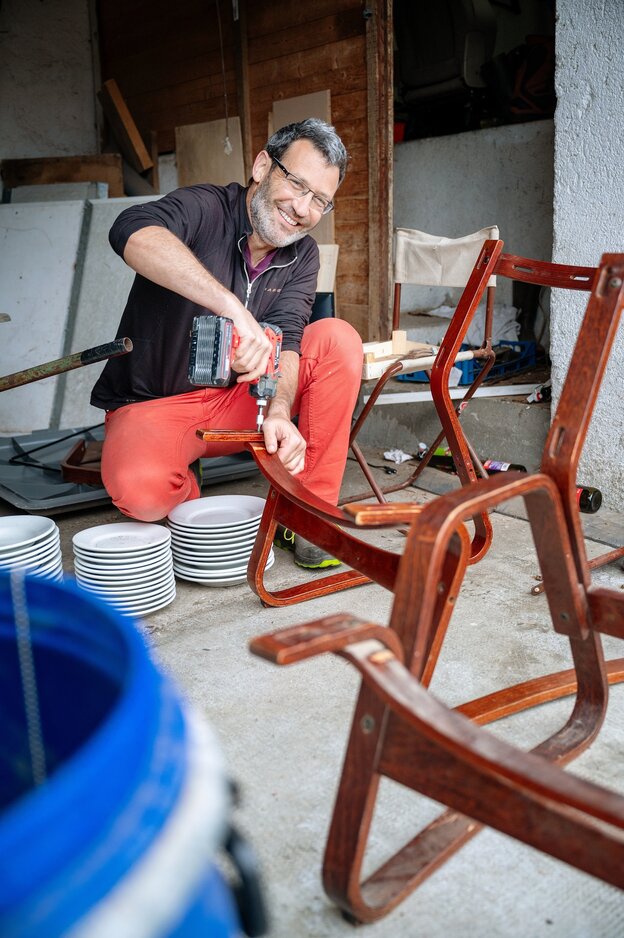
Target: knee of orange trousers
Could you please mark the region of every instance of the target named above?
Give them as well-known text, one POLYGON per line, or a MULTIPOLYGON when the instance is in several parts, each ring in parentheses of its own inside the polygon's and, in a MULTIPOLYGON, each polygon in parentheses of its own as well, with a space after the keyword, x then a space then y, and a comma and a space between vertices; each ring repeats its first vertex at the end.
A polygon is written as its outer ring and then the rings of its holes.
POLYGON ((355 403, 361 382, 363 354, 362 340, 356 330, 348 323, 342 320, 327 318, 311 324, 305 328, 302 341, 298 393, 294 411, 297 412, 301 393, 315 376, 319 366, 321 366, 323 380, 334 379, 355 403))
POLYGON ((146 522, 153 522, 161 520, 177 505, 200 494, 198 485, 192 471, 181 473, 148 461, 135 460, 131 463, 126 463, 116 460, 114 467, 102 472, 104 485, 114 504, 123 514, 134 519, 146 522))

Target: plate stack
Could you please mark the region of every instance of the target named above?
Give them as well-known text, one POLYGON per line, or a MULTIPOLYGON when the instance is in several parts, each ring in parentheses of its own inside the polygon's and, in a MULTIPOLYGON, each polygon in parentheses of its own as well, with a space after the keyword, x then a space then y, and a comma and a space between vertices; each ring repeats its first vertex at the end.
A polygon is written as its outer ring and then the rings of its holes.
MULTIPOLYGON (((248 564, 266 500, 253 496, 236 495, 207 497, 189 501, 177 506, 168 516, 168 522, 171 533, 174 572, 178 578, 215 587, 229 586, 245 581, 248 564)), ((274 555, 272 549, 267 564, 267 569, 274 563, 274 555)))
POLYGON ((75 576, 79 585, 114 604, 123 614, 143 616, 169 605, 175 597, 176 590, 172 564, 171 537, 167 528, 161 525, 138 522, 122 522, 95 526, 77 533, 73 538, 75 576))
POLYGON ((43 517, 23 515, 0 517, 0 567, 7 569, 20 569, 25 572, 38 574, 58 581, 62 580, 63 572, 59 528, 53 520, 43 517))

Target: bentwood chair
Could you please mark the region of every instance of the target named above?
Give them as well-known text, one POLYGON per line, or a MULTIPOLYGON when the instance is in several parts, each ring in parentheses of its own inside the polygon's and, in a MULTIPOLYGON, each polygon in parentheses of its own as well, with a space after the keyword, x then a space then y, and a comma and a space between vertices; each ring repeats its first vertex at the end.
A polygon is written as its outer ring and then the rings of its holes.
MULTIPOLYGON (((600 732, 608 701, 608 684, 624 680, 624 658, 604 662, 601 634, 624 639, 624 592, 592 585, 575 495, 578 461, 624 303, 624 254, 605 254, 597 270, 588 269, 592 292, 537 474, 506 473, 448 493, 427 504, 413 520, 395 582, 395 599, 388 628, 341 614, 253 639, 252 652, 282 665, 330 650, 343 656, 361 671, 363 682, 357 702, 325 853, 323 879, 326 892, 354 921, 369 922, 386 915, 486 824, 614 885, 624 889, 624 796, 564 771, 563 767, 588 747, 600 732), (502 689, 451 709, 427 691, 448 619, 442 622, 436 597, 440 586, 458 592, 470 556, 464 521, 519 495, 524 499, 544 581, 553 630, 569 642, 573 668, 502 689), (384 776, 447 807, 376 871, 362 879, 362 868, 380 781, 384 776), (563 725, 528 753, 491 735, 482 725, 568 694, 576 695, 572 711, 563 725)), ((346 508, 357 524, 408 520, 410 505, 352 505, 346 508)), ((498 273, 515 262, 503 258, 498 273)))
MULTIPOLYGON (((258 466, 270 484, 266 505, 248 569, 248 582, 266 605, 285 605, 324 595, 373 580, 392 590, 399 556, 373 549, 348 531, 356 526, 347 511, 321 501, 283 469, 278 458, 267 455, 260 433, 198 430, 198 434, 206 441, 238 442, 250 450, 258 466), (264 575, 277 524, 282 524, 311 541, 353 568, 324 577, 315 572, 310 579, 286 590, 273 590, 265 584, 264 575)), ((597 275, 597 268, 555 264, 501 253, 502 241, 485 241, 462 297, 470 307, 483 292, 492 273, 519 281, 572 290, 591 291, 597 275)), ((455 462, 465 468, 464 484, 477 481, 465 440, 449 395, 447 376, 452 364, 452 342, 448 343, 439 367, 432 370, 431 379, 432 395, 455 462)), ((472 564, 483 557, 491 543, 492 529, 488 510, 475 513, 469 560, 472 564)), ((411 505, 410 517, 417 515, 423 508, 419 505, 411 505)), ((354 502, 368 497, 370 493, 353 497, 354 502)), ((604 560, 614 560, 612 551, 604 560)), ((579 515, 575 501, 573 510, 579 515)), ((388 521, 388 528, 397 525, 388 521)))

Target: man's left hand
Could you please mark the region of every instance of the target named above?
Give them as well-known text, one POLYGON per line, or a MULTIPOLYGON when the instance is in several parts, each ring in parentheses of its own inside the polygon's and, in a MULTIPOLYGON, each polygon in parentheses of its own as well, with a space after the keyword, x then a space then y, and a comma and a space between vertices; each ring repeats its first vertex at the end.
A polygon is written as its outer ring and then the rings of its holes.
POLYGON ((303 470, 305 463, 306 442, 290 419, 283 416, 270 414, 265 418, 262 428, 267 452, 272 453, 277 452, 280 460, 284 466, 292 475, 296 475, 303 470))

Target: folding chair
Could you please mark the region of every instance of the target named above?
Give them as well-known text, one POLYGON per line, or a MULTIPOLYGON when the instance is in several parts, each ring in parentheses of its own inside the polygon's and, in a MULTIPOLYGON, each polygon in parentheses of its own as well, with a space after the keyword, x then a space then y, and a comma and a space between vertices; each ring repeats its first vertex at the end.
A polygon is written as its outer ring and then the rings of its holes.
MULTIPOLYGON (((395 599, 388 629, 341 614, 253 639, 252 652, 282 665, 330 650, 344 656, 361 671, 364 681, 359 693, 327 843, 323 875, 325 890, 353 921, 372 922, 388 913, 486 824, 624 889, 624 796, 563 772, 563 766, 587 748, 599 733, 607 706, 608 684, 624 680, 624 657, 604 663, 600 633, 624 639, 624 593, 591 585, 575 493, 579 457, 624 303, 624 254, 604 255, 598 269, 567 268, 568 278, 591 283, 592 292, 545 448, 539 474, 507 473, 446 494, 425 505, 412 523, 395 583, 395 599), (447 622, 437 620, 436 592, 452 571, 456 590, 469 563, 468 539, 463 522, 518 495, 524 499, 543 577, 554 631, 569 639, 573 668, 508 687, 450 710, 427 692, 447 622), (386 777, 447 806, 446 810, 362 882, 362 866, 381 777, 386 777), (567 694, 576 694, 574 708, 564 725, 527 754, 496 738, 479 726, 567 694)), ((353 505, 347 507, 354 520, 368 525, 401 519, 405 505, 353 505)), ((546 266, 524 261, 523 274, 544 278, 546 266)), ((551 274, 565 280, 565 268, 547 264, 551 274)), ((512 268, 516 259, 502 258, 497 273, 512 268)))

